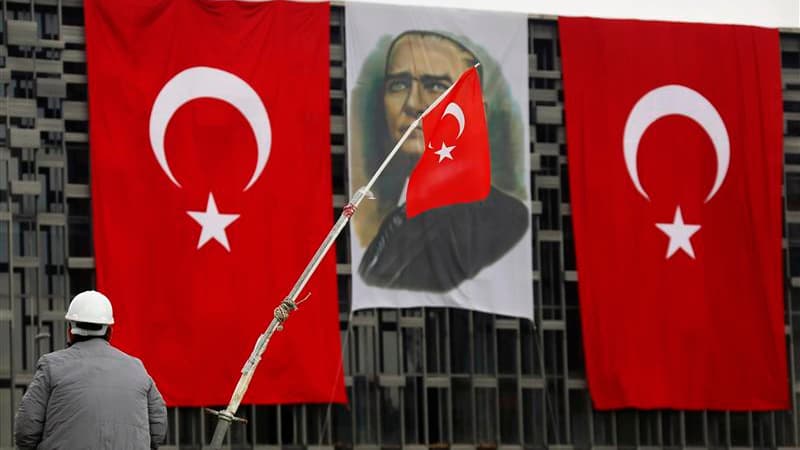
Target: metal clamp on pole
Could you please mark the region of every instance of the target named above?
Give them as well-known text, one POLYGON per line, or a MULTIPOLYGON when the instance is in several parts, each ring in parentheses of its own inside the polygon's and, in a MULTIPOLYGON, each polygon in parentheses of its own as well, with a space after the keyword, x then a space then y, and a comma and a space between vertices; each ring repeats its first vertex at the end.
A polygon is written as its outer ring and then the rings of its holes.
POLYGON ((205 411, 210 414, 214 415, 218 417, 218 421, 212 440, 212 448, 218 449, 221 448, 225 435, 232 422, 237 421, 235 422, 247 423, 247 420, 242 418, 236 417, 227 410, 217 411, 205 407, 205 411))
POLYGON ((246 424, 248 423, 248 419, 238 417, 231 414, 229 411, 225 410, 219 411, 213 410, 209 408, 204 408, 206 413, 217 416, 221 420, 229 422, 238 422, 246 424))

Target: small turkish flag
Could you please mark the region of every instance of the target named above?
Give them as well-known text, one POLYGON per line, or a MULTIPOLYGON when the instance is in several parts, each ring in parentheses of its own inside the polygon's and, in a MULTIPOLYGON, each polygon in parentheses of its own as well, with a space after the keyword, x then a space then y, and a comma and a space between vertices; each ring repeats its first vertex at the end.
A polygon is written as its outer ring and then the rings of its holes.
POLYGON ((588 385, 596 408, 652 408, 746 410, 784 409, 790 407, 785 346, 781 236, 782 126, 779 38, 777 30, 736 26, 635 21, 561 18, 559 22, 563 67, 570 185, 588 385))
POLYGON ((409 179, 406 210, 409 218, 431 209, 453 204, 471 202, 486 199, 490 190, 491 174, 488 135, 479 76, 477 69, 473 67, 461 75, 449 92, 423 119, 423 132, 426 148, 409 179))

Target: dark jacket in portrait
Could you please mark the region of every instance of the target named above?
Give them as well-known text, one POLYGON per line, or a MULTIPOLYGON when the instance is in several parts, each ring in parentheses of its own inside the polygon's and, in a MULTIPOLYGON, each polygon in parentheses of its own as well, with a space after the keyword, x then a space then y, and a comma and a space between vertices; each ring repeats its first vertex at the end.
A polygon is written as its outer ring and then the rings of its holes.
POLYGON ((406 217, 405 205, 397 207, 383 221, 375 237, 369 245, 360 263, 359 272, 365 283, 372 286, 419 291, 446 292, 456 287, 466 280, 472 278, 482 269, 498 260, 521 239, 529 225, 529 211, 521 201, 493 187, 484 201, 449 206, 430 210, 410 219, 406 217))

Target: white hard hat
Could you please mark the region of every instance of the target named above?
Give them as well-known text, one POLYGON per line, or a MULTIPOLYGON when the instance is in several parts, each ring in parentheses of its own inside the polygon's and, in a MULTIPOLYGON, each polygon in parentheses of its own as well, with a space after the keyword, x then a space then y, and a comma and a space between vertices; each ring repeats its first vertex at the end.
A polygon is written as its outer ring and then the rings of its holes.
POLYGON ((101 293, 93 290, 89 290, 80 293, 74 297, 70 304, 67 312, 65 316, 66 319, 73 322, 81 322, 105 325, 109 325, 114 324, 113 311, 111 303, 107 297, 101 293))

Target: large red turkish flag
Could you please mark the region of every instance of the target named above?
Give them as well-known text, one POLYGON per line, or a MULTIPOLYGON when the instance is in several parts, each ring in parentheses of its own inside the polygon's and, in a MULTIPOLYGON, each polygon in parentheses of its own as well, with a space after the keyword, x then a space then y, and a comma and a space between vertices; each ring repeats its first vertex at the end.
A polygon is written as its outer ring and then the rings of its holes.
POLYGON ((788 409, 789 404, 783 312, 781 240, 782 120, 778 30, 736 26, 563 18, 559 20, 563 68, 569 169, 580 300, 589 388, 597 409, 626 407, 743 410, 788 409))
MULTIPOLYGON (((331 226, 332 208, 329 132, 329 4, 321 3, 257 2, 173 0, 85 1, 88 64, 92 192, 98 287, 112 299, 116 317, 113 343, 143 360, 170 405, 226 404, 255 341, 331 226)), ((312 296, 291 316, 283 331, 275 334, 244 399, 245 403, 273 403, 345 401, 341 371, 335 262, 331 251, 307 287, 312 296)))
POLYGON ((458 203, 467 203, 485 199, 489 194, 491 186, 491 174, 488 132, 484 109, 480 78, 477 69, 473 67, 462 74, 446 95, 423 119, 423 134, 426 145, 425 150, 410 176, 407 195, 407 216, 412 217, 430 209, 458 203))

